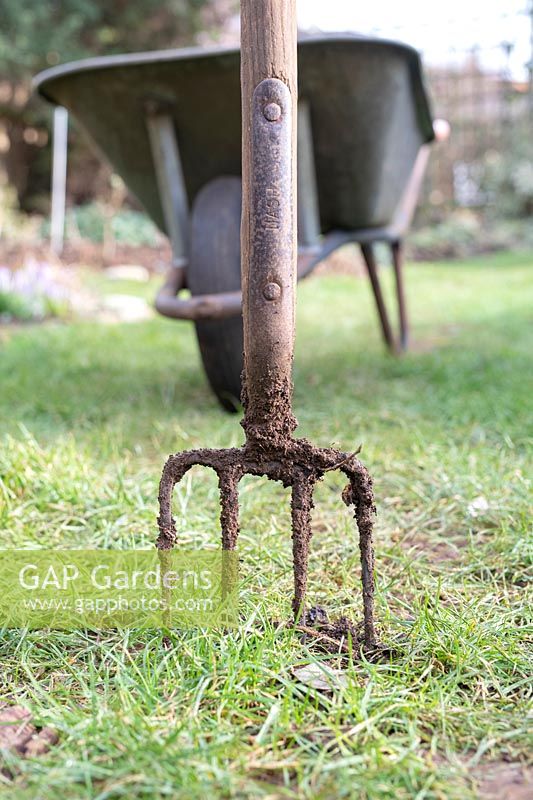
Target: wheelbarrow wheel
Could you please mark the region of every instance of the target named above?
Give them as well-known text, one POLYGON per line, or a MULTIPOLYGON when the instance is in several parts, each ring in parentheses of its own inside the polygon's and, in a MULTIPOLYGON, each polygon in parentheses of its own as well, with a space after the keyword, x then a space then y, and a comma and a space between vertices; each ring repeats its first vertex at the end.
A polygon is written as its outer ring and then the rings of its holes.
MULTIPOLYGON (((241 287, 240 256, 241 180, 237 177, 220 177, 210 182, 198 193, 193 206, 191 221, 190 260, 187 275, 188 286, 192 295, 211 294, 219 292, 239 291, 241 287)), ((239 407, 243 358, 243 337, 242 316, 218 320, 204 320, 195 322, 196 332, 203 365, 210 384, 220 403, 227 411, 236 412, 239 407)))

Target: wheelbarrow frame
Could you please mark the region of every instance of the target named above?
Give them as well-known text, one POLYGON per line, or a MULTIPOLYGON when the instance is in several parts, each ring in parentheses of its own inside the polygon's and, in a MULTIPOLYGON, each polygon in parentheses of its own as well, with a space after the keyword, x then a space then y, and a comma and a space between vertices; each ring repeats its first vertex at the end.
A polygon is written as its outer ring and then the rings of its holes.
MULTIPOLYGON (((429 156, 430 144, 421 146, 403 196, 391 224, 384 227, 347 231, 333 230, 321 238, 319 205, 314 160, 311 120, 308 102, 304 100, 298 103, 297 179, 298 193, 298 281, 306 277, 334 251, 349 243, 359 243, 367 269, 385 344, 393 354, 407 349, 409 329, 404 287, 402 243, 413 217, 429 156), (399 329, 399 334, 395 336, 381 287, 373 245, 382 242, 390 247, 394 271, 399 329)), ((213 293, 191 296, 181 294, 188 288, 187 277, 190 217, 183 171, 173 119, 165 110, 152 105, 148 110, 147 121, 158 186, 165 222, 172 248, 173 260, 165 281, 156 297, 155 306, 159 313, 169 318, 193 321, 230 318, 240 314, 242 306, 241 291, 213 293)))

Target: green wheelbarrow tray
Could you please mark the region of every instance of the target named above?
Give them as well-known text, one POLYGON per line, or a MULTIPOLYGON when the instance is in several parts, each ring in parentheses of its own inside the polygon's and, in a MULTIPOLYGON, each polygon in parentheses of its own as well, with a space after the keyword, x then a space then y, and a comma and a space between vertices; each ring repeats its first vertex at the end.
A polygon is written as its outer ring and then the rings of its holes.
MULTIPOLYGON (((174 261, 155 307, 166 316, 195 320, 204 367, 215 393, 228 409, 237 406, 242 365, 242 325, 240 310, 241 105, 238 50, 194 48, 90 59, 50 69, 38 75, 35 85, 43 98, 68 108, 158 226, 171 239, 174 261), (190 289, 191 297, 179 294, 184 287, 190 289)), ((305 38, 298 45, 299 98, 298 109, 298 277, 303 277, 336 248, 350 241, 361 245, 378 308, 384 338, 391 351, 407 346, 407 323, 401 273, 401 242, 410 222, 434 132, 418 54, 413 48, 395 42, 344 34, 305 38), (382 298, 373 250, 376 241, 385 241, 391 245, 397 283, 401 335, 396 339, 382 298)))

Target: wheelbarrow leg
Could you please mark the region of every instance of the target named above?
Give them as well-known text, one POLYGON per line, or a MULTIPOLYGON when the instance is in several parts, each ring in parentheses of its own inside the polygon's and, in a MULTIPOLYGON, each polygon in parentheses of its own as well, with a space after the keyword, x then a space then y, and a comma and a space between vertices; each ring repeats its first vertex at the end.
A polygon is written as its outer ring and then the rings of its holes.
POLYGON ((396 287, 398 310, 400 331, 399 342, 399 350, 405 351, 408 345, 409 331, 408 318, 405 297, 403 277, 403 256, 402 243, 396 240, 391 246, 392 257, 396 283, 396 287))
POLYGON ((147 109, 146 121, 148 130, 152 155, 165 223, 172 246, 173 265, 183 266, 187 261, 189 246, 189 209, 181 159, 172 116, 166 111, 151 105, 147 109))
POLYGON ((384 341, 391 352, 395 352, 396 348, 393 333, 382 293, 377 271, 377 267, 372 244, 361 244, 361 249, 365 262, 370 280, 379 316, 384 341))

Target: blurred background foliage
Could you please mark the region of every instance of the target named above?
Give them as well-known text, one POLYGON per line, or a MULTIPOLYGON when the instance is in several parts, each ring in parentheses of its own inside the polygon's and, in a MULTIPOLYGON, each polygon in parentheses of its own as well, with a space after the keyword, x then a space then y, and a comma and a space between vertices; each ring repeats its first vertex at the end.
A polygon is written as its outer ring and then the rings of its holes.
POLYGON ((490 151, 484 154, 481 184, 482 190, 486 193, 488 209, 509 218, 518 217, 531 217, 533 213, 533 119, 523 114, 507 131, 507 146, 499 151, 490 151))
MULTIPOLYGON (((27 212, 47 210, 50 168, 50 109, 31 93, 31 78, 40 70, 83 57, 183 46, 195 43, 199 37, 217 39, 239 2, 230 0, 47 0, 41 3, 34 0, 0 0, 0 157, 9 184, 15 188, 18 207, 27 212)), ((73 129, 70 136, 69 169, 71 177, 69 191, 76 202, 84 202, 107 191, 109 172, 91 152, 84 138, 73 129)))
MULTIPOLYGON (((473 30, 471 47, 461 50, 450 41, 449 61, 425 63, 425 76, 435 116, 449 120, 452 134, 448 142, 434 146, 409 246, 411 258, 458 257, 510 247, 526 249, 532 247, 533 174, 533 70, 529 70, 529 80, 519 80, 508 67, 513 45, 507 40, 483 50, 473 30)), ((40 70, 84 57, 211 43, 236 43, 238 39, 238 0, 46 0, 0 0, 0 235, 12 239, 30 231, 46 239, 48 228, 46 220, 50 208, 51 108, 31 92, 31 80, 40 70)), ((133 246, 153 246, 157 233, 135 200, 105 162, 92 151, 86 138, 73 121, 69 128, 67 240, 101 243, 129 241, 133 246)))

